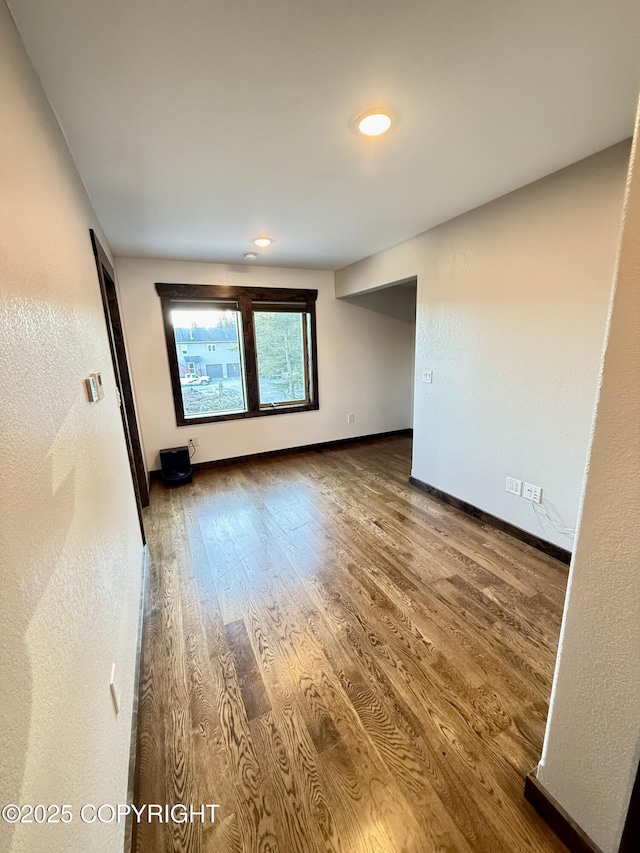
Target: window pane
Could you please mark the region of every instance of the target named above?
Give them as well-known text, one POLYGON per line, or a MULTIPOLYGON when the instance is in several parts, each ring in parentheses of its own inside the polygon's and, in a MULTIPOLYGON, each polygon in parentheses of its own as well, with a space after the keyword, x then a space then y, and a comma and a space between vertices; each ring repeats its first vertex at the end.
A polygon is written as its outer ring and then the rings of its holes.
POLYGON ((239 311, 216 308, 196 307, 192 310, 174 309, 171 313, 174 332, 184 413, 184 418, 195 418, 246 411, 246 396, 243 378, 244 371, 239 368, 243 358, 240 329, 241 323, 239 311))
POLYGON ((307 371, 305 321, 305 312, 263 311, 255 311, 254 317, 258 372, 260 405, 265 406, 289 403, 303 403, 307 401, 307 371))

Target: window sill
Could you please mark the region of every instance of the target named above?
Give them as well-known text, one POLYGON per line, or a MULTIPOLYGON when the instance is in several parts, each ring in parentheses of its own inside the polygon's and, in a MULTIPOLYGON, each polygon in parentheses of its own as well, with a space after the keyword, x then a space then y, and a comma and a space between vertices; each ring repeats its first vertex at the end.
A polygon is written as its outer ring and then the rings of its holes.
POLYGON ((302 412, 314 411, 319 409, 319 405, 317 402, 300 405, 288 406, 278 406, 273 408, 261 409, 254 411, 239 412, 213 416, 209 415, 201 417, 187 418, 177 418, 177 426, 181 427, 209 423, 214 423, 233 420, 302 412))

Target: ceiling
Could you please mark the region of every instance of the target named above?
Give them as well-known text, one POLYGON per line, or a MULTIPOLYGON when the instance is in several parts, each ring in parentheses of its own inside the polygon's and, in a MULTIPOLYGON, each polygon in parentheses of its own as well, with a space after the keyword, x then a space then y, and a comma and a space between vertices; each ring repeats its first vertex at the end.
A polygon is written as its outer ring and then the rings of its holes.
POLYGON ((116 254, 238 263, 260 233, 274 238, 272 247, 260 251, 257 263, 335 269, 387 247, 630 136, 640 81, 640 2, 628 0, 258 0, 8 0, 16 23, 61 125, 104 230, 116 254), (353 120, 362 110, 379 105, 390 108, 397 120, 386 136, 368 140, 354 133, 353 120))

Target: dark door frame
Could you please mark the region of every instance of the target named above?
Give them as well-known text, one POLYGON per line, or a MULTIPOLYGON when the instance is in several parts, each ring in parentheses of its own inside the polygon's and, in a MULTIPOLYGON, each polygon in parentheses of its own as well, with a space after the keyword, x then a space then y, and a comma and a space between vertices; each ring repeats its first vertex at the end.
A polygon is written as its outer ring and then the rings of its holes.
POLYGON ((117 388, 120 395, 120 408, 143 541, 146 542, 142 514, 142 508, 149 505, 149 492, 135 407, 133 391, 128 363, 115 281, 115 272, 93 229, 89 229, 97 270, 117 388))

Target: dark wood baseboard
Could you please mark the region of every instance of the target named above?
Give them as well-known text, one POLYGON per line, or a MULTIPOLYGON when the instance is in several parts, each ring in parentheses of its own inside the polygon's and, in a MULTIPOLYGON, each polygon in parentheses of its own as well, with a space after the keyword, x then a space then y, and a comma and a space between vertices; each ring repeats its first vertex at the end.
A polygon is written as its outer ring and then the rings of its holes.
MULTIPOLYGON (((244 462, 256 461, 290 454, 310 452, 320 452, 354 444, 402 436, 410 437, 414 434, 411 428, 397 430, 329 441, 261 452, 216 460, 192 463, 193 471, 232 465, 244 462)), ((160 479, 160 470, 154 470, 150 472, 151 479, 155 480, 160 479)))
POLYGON ((568 565, 571 559, 571 552, 519 528, 470 504, 420 480, 410 475, 409 480, 411 485, 481 521, 512 536, 568 565))
POLYGON ((524 796, 547 824, 572 853, 603 853, 600 849, 586 834, 538 780, 533 771, 525 778, 524 796))

